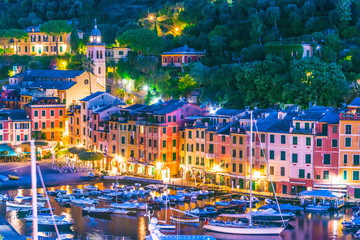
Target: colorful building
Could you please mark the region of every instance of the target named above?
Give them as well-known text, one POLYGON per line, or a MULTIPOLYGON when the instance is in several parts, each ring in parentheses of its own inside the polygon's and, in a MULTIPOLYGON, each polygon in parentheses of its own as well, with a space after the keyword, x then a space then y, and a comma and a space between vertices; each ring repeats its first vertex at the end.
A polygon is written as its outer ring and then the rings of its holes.
POLYGON ((198 62, 202 59, 201 58, 205 57, 205 52, 203 51, 199 51, 189 47, 186 45, 182 46, 184 47, 180 47, 161 54, 161 59, 162 67, 178 67, 183 68, 183 66, 194 62, 198 62))

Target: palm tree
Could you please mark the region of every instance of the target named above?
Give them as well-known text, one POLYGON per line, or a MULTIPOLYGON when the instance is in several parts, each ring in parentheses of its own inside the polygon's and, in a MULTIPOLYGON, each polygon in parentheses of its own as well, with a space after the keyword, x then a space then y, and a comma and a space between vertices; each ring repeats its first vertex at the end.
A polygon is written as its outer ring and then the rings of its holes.
POLYGON ((92 94, 91 74, 93 71, 94 62, 93 61, 90 57, 86 57, 86 55, 82 60, 82 68, 87 71, 89 78, 90 94, 92 94))

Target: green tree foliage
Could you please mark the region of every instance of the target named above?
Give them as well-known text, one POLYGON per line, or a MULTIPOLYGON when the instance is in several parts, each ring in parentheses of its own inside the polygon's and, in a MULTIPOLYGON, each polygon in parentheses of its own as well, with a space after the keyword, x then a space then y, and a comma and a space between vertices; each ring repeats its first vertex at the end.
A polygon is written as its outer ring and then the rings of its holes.
POLYGON ((40 26, 40 31, 46 33, 51 36, 55 36, 56 46, 56 52, 58 55, 58 43, 60 35, 64 34, 65 33, 70 33, 72 29, 71 30, 71 25, 68 24, 67 21, 63 20, 52 20, 45 23, 40 26))
POLYGON ((72 30, 70 36, 70 44, 72 52, 76 53, 78 50, 79 44, 78 29, 77 29, 75 20, 73 20, 72 25, 71 24, 72 30))
POLYGON ((68 153, 69 152, 72 154, 76 154, 76 155, 82 152, 86 152, 87 150, 84 148, 83 148, 72 147, 68 149, 68 153))
POLYGON ((16 29, 13 28, 6 31, 6 38, 14 40, 15 46, 14 54, 17 54, 18 49, 17 45, 20 40, 23 40, 28 38, 28 36, 27 32, 23 31, 24 30, 16 29))
POLYGON ((337 0, 336 3, 336 11, 339 17, 339 20, 342 22, 346 23, 352 19, 351 14, 351 7, 350 9, 351 3, 353 1, 349 0, 337 0))
POLYGON ((164 44, 163 40, 159 37, 152 31, 148 29, 138 28, 140 29, 129 30, 124 33, 117 39, 120 44, 122 45, 131 47, 133 50, 138 52, 138 54, 146 54, 144 53, 157 55, 160 54, 163 50, 164 44))
POLYGON ((103 159, 104 157, 105 156, 101 153, 95 152, 80 152, 78 155, 79 159, 83 161, 98 161, 103 159))
POLYGON ((309 103, 327 106, 339 106, 344 100, 344 96, 347 92, 349 85, 340 67, 335 63, 328 64, 318 58, 315 57, 311 58, 307 58, 293 61, 289 69, 290 73, 289 82, 285 84, 284 88, 285 90, 285 98, 298 104, 304 107, 308 107, 309 103))

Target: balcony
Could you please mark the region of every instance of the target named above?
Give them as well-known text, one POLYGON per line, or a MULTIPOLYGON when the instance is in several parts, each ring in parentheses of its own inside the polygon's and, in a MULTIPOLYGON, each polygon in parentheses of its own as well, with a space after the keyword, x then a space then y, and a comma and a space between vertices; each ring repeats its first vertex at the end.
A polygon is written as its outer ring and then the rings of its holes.
POLYGON ((340 116, 339 116, 341 120, 360 120, 360 115, 356 114, 358 113, 352 114, 346 114, 340 113, 340 116))

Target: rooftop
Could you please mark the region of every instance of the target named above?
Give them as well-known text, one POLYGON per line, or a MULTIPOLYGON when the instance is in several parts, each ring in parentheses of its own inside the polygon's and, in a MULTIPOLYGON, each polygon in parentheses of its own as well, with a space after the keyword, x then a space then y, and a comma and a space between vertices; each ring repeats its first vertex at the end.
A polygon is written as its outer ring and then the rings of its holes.
POLYGON ((246 111, 244 110, 229 109, 225 109, 224 108, 217 110, 213 115, 221 116, 225 116, 232 117, 240 114, 246 111))
POLYGON ((299 115, 299 116, 295 118, 295 120, 310 121, 318 121, 322 118, 328 113, 333 110, 335 110, 331 107, 315 106, 308 109, 304 112, 299 115))
POLYGON ((324 122, 328 124, 338 124, 339 122, 339 113, 334 111, 330 112, 324 116, 324 117, 319 120, 319 122, 324 122))
POLYGON ((24 79, 26 80, 30 80, 36 78, 74 78, 84 73, 85 71, 65 70, 41 70, 38 69, 34 70, 27 70, 19 74, 14 75, 13 78, 20 77, 26 78, 24 79))
POLYGON ((101 94, 105 94, 105 92, 98 91, 98 92, 93 93, 90 95, 80 100, 81 101, 89 101, 97 97, 103 95, 101 94))
POLYGON ((182 47, 176 48, 166 52, 162 53, 162 55, 180 54, 200 54, 204 55, 206 53, 203 51, 196 50, 192 48, 191 48, 186 45, 185 45, 182 47))
POLYGON ((12 109, 10 110, 3 110, 6 111, 9 115, 10 119, 13 121, 30 121, 30 120, 27 115, 25 111, 21 109, 12 109))
POLYGON ((348 106, 349 107, 360 107, 360 97, 356 97, 348 106))
POLYGON ((29 88, 36 88, 49 89, 66 90, 70 89, 72 87, 78 83, 74 82, 63 82, 45 81, 36 81, 32 83, 29 88))

